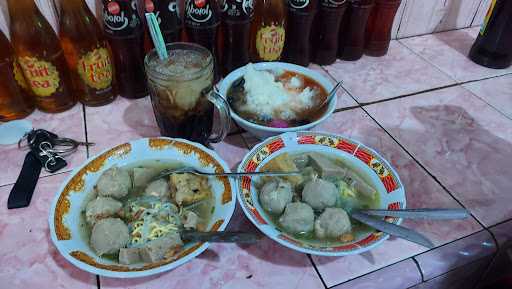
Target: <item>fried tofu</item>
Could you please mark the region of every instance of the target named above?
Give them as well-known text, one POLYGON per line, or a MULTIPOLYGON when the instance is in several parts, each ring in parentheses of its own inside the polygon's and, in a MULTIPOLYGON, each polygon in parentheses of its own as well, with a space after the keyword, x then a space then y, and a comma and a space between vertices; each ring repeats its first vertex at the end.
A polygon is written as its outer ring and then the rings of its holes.
POLYGON ((207 177, 194 175, 187 173, 182 174, 173 174, 170 176, 171 194, 172 199, 179 205, 186 205, 194 203, 204 199, 208 197, 211 192, 207 177))
MULTIPOLYGON (((278 172, 285 172, 298 171, 297 167, 288 153, 284 153, 275 158, 271 160, 261 168, 261 171, 278 172)), ((290 182, 294 187, 300 185, 303 181, 302 175, 292 175, 288 176, 281 177, 290 182)))

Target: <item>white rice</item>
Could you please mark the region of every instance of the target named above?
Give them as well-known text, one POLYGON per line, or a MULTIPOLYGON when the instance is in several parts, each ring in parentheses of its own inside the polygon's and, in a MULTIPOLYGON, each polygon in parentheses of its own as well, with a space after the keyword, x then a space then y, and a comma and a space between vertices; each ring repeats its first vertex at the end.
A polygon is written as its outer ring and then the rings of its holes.
POLYGON ((298 77, 293 77, 285 84, 275 80, 274 74, 263 70, 255 70, 253 64, 247 64, 244 76, 245 83, 244 87, 246 94, 246 104, 240 109, 257 114, 261 119, 270 118, 288 120, 296 118, 297 114, 313 106, 314 104, 314 97, 317 92, 308 87, 302 89, 303 81, 298 77))

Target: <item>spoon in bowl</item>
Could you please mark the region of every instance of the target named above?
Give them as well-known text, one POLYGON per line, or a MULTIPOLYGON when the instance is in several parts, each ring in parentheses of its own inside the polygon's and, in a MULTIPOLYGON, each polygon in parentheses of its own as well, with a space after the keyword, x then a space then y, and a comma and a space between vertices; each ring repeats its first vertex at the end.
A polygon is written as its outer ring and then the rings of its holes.
POLYGON ((344 82, 340 81, 333 87, 327 96, 322 103, 318 106, 317 105, 317 110, 319 110, 330 103, 335 96, 336 98, 336 94, 339 89, 342 85, 342 83, 344 82))

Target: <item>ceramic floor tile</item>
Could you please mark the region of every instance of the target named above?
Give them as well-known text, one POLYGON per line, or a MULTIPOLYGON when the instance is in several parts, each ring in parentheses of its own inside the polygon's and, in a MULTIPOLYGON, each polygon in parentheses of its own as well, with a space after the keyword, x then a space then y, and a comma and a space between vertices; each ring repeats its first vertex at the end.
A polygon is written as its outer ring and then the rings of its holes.
POLYGON ((161 136, 156 122, 149 97, 134 100, 118 97, 115 102, 109 105, 100 107, 86 107, 86 116, 88 140, 96 144, 89 148, 89 155, 93 156, 106 149, 125 142, 141 138, 161 136))
POLYGON ((428 280, 443 274, 458 267, 463 266, 482 258, 487 257, 491 257, 496 251, 496 245, 491 235, 488 231, 484 230, 483 231, 438 248, 432 250, 414 257, 418 263, 421 271, 422 271, 424 280, 428 280))
POLYGON ((91 289, 96 289, 96 276, 80 270, 69 263, 58 252, 50 238, 48 223, 49 208, 55 194, 67 174, 59 174, 39 179, 38 183, 29 207, 20 209, 8 210, 6 204, 11 186, 0 187, 0 220, 0 244, 0 288, 35 288, 42 289, 73 288, 80 289, 84 288, 91 289))
POLYGON ((479 281, 480 277, 485 271, 492 259, 492 257, 486 257, 479 260, 464 266, 458 268, 440 276, 434 278, 409 289, 462 289, 473 288, 475 284, 479 281))
MULTIPOLYGON (((124 279, 100 278, 101 288, 128 288, 132 289, 161 288, 197 288, 208 289, 213 288, 234 289, 245 288, 249 289, 258 288, 286 289, 291 288, 317 289, 323 286, 307 255, 290 250, 267 238, 264 238, 254 245, 219 244, 212 244, 208 250, 194 259, 175 270, 151 277, 132 279, 124 279)), ((239 230, 257 232, 256 228, 245 218, 241 209, 237 206, 227 230, 239 230)))
POLYGON ((501 224, 494 226, 490 228, 491 233, 494 235, 497 241, 499 246, 502 246, 506 244, 504 243, 510 243, 508 244, 512 246, 512 220, 501 224))
POLYGON ((399 289, 408 288, 421 282, 421 276, 416 265, 412 259, 408 259, 364 276, 337 286, 333 287, 335 289, 372 289, 376 288, 376 284, 379 284, 378 289, 399 289))
MULTIPOLYGON (((405 187, 407 203, 408 208, 456 208, 461 206, 447 193, 390 137, 366 114, 360 108, 336 113, 325 123, 314 130, 333 132, 358 140, 379 152, 397 171, 405 187)), ((404 260, 414 255, 424 252, 426 249, 420 246, 401 239, 391 238, 379 247, 363 254, 337 258, 323 257, 313 257, 320 273, 328 286, 333 286, 396 262, 404 260)), ((482 229, 474 219, 470 219, 462 221, 445 221, 441 222, 404 220, 403 225, 421 232, 431 239, 437 246, 471 234, 482 229)))
POLYGON ((512 119, 512 74, 503 76, 470 83, 465 84, 462 86, 469 90, 489 104, 506 115, 508 117, 512 119))
POLYGON ((339 81, 344 81, 344 88, 360 103, 367 103, 409 94, 444 86, 455 83, 452 79, 435 67, 427 62, 404 46, 397 41, 392 41, 387 55, 382 57, 373 57, 363 56, 363 58, 357 61, 346 61, 338 60, 333 64, 325 67, 330 74, 339 81))
POLYGON ((387 102, 368 106, 367 111, 409 151, 417 159, 446 186, 448 190, 486 226, 491 226, 499 222, 512 218, 512 196, 509 192, 512 182, 509 171, 504 169, 509 167, 512 162, 512 122, 504 116, 465 89, 458 87, 444 89, 387 102))
MULTIPOLYGON (((349 95, 343 87, 338 90, 337 95, 337 104, 336 109, 343 109, 350 108, 358 106, 357 102, 349 95)), ((316 64, 310 64, 309 67, 311 69, 318 72, 326 77, 334 83, 338 81, 334 78, 328 73, 320 66, 316 64)))
MULTIPOLYGON (((82 105, 75 105, 71 110, 56 114, 49 114, 38 111, 33 112, 26 120, 31 121, 34 128, 41 128, 53 132, 62 137, 66 137, 81 141, 85 141, 85 134, 82 105)), ((0 175, 0 185, 10 184, 15 182, 21 169, 27 151, 18 149, 17 145, 0 145, 0 160, 2 163, 3 169, 0 175)), ((78 150, 67 158, 68 166, 59 172, 68 171, 81 164, 86 158, 86 151, 85 147, 79 147, 78 150)), ((41 175, 44 176, 50 174, 42 170, 41 175)))
POLYGON ((471 47, 474 42, 479 31, 479 27, 445 32, 398 40, 419 55, 459 82, 463 82, 501 75, 508 73, 512 73, 512 68, 499 70, 487 68, 476 64, 470 60, 467 56, 471 47))
POLYGON ((248 151, 248 149, 241 135, 234 135, 232 136, 228 136, 223 142, 211 145, 216 152, 218 153, 221 158, 227 162, 232 171, 236 171, 237 168, 240 162, 248 151))

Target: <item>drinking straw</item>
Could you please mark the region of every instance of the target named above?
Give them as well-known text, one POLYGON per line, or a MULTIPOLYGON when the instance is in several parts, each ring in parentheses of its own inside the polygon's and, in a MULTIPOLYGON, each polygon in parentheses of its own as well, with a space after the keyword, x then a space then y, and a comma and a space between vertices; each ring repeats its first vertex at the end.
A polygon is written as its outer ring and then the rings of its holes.
POLYGON ((161 61, 162 60, 166 60, 168 57, 168 55, 165 43, 156 17, 154 13, 145 13, 146 18, 150 33, 156 50, 161 61))

